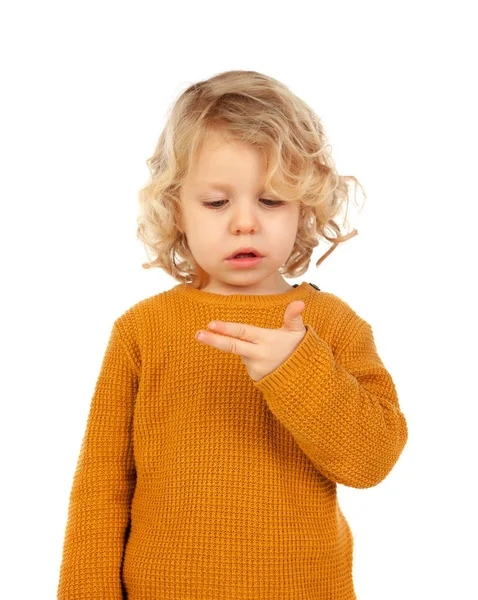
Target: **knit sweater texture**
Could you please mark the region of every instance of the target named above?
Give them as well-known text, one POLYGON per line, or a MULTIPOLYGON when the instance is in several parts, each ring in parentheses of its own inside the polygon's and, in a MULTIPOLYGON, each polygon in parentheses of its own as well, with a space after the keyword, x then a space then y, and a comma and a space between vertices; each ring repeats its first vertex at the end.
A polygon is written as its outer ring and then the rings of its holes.
POLYGON ((353 535, 337 499, 337 484, 364 489, 381 483, 396 463, 408 439, 407 422, 401 411, 394 383, 377 352, 371 326, 340 298, 305 281, 278 295, 219 295, 182 284, 138 302, 114 321, 92 399, 70 495, 57 596, 60 600, 356 600, 353 579, 353 535), (283 327, 285 308, 296 299, 306 303, 301 315, 307 332, 293 353, 276 369, 256 382, 250 377, 240 356, 196 341, 195 333, 214 319, 275 329, 283 327))

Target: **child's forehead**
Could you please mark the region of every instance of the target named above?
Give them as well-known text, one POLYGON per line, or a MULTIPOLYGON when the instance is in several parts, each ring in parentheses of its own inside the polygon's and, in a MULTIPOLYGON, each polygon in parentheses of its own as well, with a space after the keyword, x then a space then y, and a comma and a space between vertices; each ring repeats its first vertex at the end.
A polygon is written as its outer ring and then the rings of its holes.
POLYGON ((202 185, 221 187, 231 185, 231 179, 236 178, 242 179, 251 177, 255 178, 264 177, 266 172, 267 164, 263 153, 256 148, 246 144, 223 143, 203 147, 189 157, 188 179, 202 185))
POLYGON ((190 154, 187 172, 183 182, 183 186, 194 192, 207 193, 216 191, 223 193, 233 193, 243 188, 252 189, 258 194, 263 194, 269 192, 265 184, 267 176, 267 158, 264 151, 258 147, 229 137, 225 131, 210 130, 205 132, 200 144, 196 148, 195 152, 190 154))

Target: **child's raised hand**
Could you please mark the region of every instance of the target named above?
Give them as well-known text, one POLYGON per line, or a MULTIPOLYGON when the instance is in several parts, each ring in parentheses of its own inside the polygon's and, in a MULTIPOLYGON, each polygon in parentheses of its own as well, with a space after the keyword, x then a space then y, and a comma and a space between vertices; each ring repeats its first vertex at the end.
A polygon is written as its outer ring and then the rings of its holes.
POLYGON ((290 303, 286 308, 284 316, 284 326, 279 329, 268 329, 246 324, 216 321, 209 323, 208 329, 215 331, 199 331, 196 335, 197 340, 221 350, 239 355, 244 363, 250 376, 254 381, 258 381, 279 367, 296 349, 306 334, 306 330, 300 314, 305 307, 304 301, 297 300, 290 303))

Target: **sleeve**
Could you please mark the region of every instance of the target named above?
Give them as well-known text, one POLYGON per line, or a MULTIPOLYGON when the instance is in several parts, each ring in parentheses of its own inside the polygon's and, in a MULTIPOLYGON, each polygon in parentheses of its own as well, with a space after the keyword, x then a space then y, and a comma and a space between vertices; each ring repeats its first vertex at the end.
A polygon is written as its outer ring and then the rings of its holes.
POLYGON ((329 345, 319 337, 310 324, 305 325, 306 333, 298 347, 278 368, 254 384, 262 393, 271 411, 291 433, 299 446, 319 471, 330 480, 353 488, 370 488, 381 482, 395 465, 408 439, 408 432, 406 420, 400 409, 394 382, 377 353, 371 326, 361 318, 361 323, 350 341, 334 355, 329 345))
POLYGON ((85 432, 82 442, 69 500, 69 504, 57 596, 58 600, 122 600, 121 572, 126 530, 129 524, 130 508, 136 481, 132 435, 133 407, 138 385, 138 376, 116 320, 113 325, 92 399, 85 432))

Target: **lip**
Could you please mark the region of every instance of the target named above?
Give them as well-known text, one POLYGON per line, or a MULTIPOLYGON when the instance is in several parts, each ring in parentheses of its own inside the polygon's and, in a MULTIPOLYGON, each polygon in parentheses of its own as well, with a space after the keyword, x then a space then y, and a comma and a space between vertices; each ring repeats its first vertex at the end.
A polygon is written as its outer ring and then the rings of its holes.
POLYGON ((262 261, 264 257, 260 256, 255 257, 237 258, 230 258, 225 260, 231 265, 236 268, 248 268, 254 266, 258 264, 262 261))
POLYGON ((257 257, 261 258, 263 257, 255 248, 251 247, 241 247, 232 253, 226 260, 232 259, 235 256, 240 253, 254 253, 257 257))

